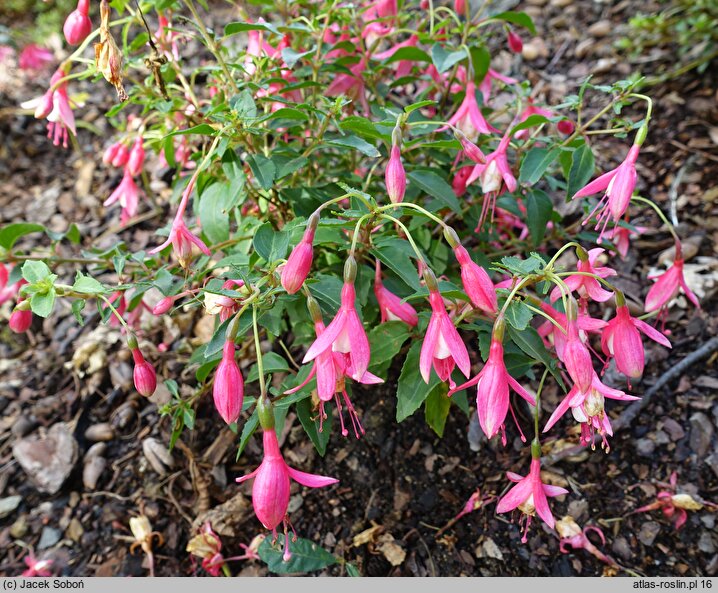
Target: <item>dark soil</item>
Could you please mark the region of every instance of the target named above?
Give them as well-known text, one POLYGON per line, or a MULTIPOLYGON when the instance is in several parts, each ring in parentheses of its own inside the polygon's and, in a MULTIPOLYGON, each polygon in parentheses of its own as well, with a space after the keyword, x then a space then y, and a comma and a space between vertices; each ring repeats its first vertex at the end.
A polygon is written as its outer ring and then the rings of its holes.
MULTIPOLYGON (((290 516, 298 533, 357 566, 365 576, 559 576, 617 574, 676 576, 715 575, 718 570, 718 540, 713 509, 689 511, 687 524, 678 531, 660 512, 629 514, 652 501, 675 471, 679 490, 699 500, 718 501, 718 414, 716 354, 712 354, 656 395, 630 428, 613 436, 610 453, 589 450, 546 469, 552 482, 569 488, 570 495, 551 501, 555 518, 570 514, 580 526, 600 526, 608 541, 598 547, 624 568, 609 567, 581 549, 562 555, 556 534, 535 520, 523 545, 519 525, 487 504, 436 536, 478 487, 484 497, 500 496, 507 486, 505 470, 527 473, 527 449, 509 429, 509 446, 468 437, 470 420, 454 407, 441 440, 428 428, 420 411, 398 426, 395 420, 395 388, 400 367, 391 368, 385 384, 368 390, 355 388, 353 398, 367 432, 359 442, 334 434, 325 457, 319 458, 294 415, 290 415, 282 438, 288 462, 297 468, 340 478, 339 486, 312 491, 293 485, 290 516), (387 559, 403 550, 407 556, 397 567, 387 559)), ((167 444, 172 427, 159 416, 156 403, 142 399, 134 391, 126 349, 90 322, 79 329, 67 307, 18 338, 3 323, 0 335, 0 499, 20 494, 19 506, 0 518, 0 575, 18 575, 24 568, 25 545, 53 560, 56 572, 67 575, 147 575, 142 555, 130 554, 129 518, 144 513, 165 541, 156 550, 156 572, 160 576, 202 574, 184 549, 200 522, 209 518, 223 537, 225 555, 234 555, 262 529, 251 510, 249 485, 235 486, 234 478, 254 469, 261 458, 256 438, 235 463, 236 438, 226 430, 217 435, 217 420, 209 396, 199 406, 196 426, 172 452, 173 464, 160 476, 140 446, 149 436, 167 444), (57 495, 40 494, 14 459, 12 447, 19 439, 60 422, 68 423, 78 443, 78 462, 57 495), (103 455, 107 462, 95 489, 83 487, 82 458, 92 444, 85 436, 88 427, 108 422, 115 432, 103 455), (87 340, 100 346, 108 358, 90 373, 91 360, 68 362, 87 340), (215 509, 230 499, 233 510, 215 509)), ((716 334, 718 321, 716 302, 718 226, 716 125, 717 72, 689 75, 646 90, 656 101, 654 120, 638 166, 641 189, 668 213, 673 191, 681 236, 697 246, 689 261, 703 277, 700 312, 682 302, 669 315, 673 351, 649 345, 645 378, 631 387, 640 396, 659 376, 716 334), (683 168, 682 182, 676 187, 675 178, 683 168)), ((108 246, 120 238, 138 250, 148 245, 162 218, 159 214, 120 233, 115 212, 100 205, 118 181, 101 163, 102 140, 82 128, 77 152, 57 149, 45 138, 44 124, 16 111, 18 103, 44 92, 43 83, 17 74, 12 84, 3 79, 0 88, 0 130, 1 222, 36 221, 63 232, 72 221, 82 229, 85 245, 108 246)), ((637 3, 631 0, 613 6, 578 0, 563 7, 529 5, 545 55, 518 65, 541 90, 538 96, 553 104, 576 90, 586 75, 595 71, 597 83, 624 78, 633 68, 611 46, 637 3), (586 36, 586 27, 605 19, 612 26, 579 58, 575 48, 586 36)), ((669 234, 648 229, 641 237, 628 261, 616 263, 626 294, 640 303, 646 291, 645 276, 671 242, 669 234)), ((159 376, 193 383, 194 371, 185 370, 186 352, 154 352, 159 376)), ((102 115, 113 95, 91 92, 81 118, 104 131, 102 115)), ((156 343, 184 335, 192 345, 202 342, 190 313, 180 328, 157 330, 156 343)), ((619 162, 627 145, 601 140, 606 147, 601 164, 607 168, 619 162)), ((245 561, 231 564, 234 573, 257 575, 267 573, 261 562, 245 561)), ((657 219, 648 211, 631 222, 657 230, 657 219)), ((560 394, 549 389, 543 399, 547 410, 554 406, 560 394)), ((553 450, 578 437, 574 434, 548 444, 553 450)), ((610 407, 611 417, 618 417, 623 405, 610 407)), ((67 265, 58 272, 71 276, 74 267, 67 265)), ((340 564, 327 573, 344 574, 340 564)))

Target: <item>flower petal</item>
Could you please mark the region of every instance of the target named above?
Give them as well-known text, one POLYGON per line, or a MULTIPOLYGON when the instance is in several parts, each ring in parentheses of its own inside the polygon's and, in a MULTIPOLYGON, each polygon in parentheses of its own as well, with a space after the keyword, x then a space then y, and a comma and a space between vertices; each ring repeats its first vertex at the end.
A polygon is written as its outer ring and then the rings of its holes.
POLYGON ((305 486, 314 488, 328 486, 339 482, 339 480, 334 478, 312 474, 304 472, 288 467, 289 476, 297 482, 305 486))

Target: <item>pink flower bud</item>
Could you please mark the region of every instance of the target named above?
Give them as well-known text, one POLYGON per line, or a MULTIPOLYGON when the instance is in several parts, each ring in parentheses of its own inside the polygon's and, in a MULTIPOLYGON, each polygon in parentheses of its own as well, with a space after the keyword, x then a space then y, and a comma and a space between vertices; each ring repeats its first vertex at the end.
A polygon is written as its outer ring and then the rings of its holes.
POLYGON ((402 163, 400 149, 398 145, 393 145, 391 151, 390 159, 387 165, 385 175, 385 181, 388 195, 392 203, 398 203, 403 201, 406 188, 406 175, 402 163))
POLYGON ((166 313, 170 310, 173 305, 174 301, 174 297, 168 296, 159 301, 152 309, 152 313, 155 315, 162 315, 166 313))
POLYGON ((82 43, 92 31, 92 23, 89 17, 89 0, 79 0, 76 10, 69 14, 64 24, 63 31, 67 42, 71 45, 78 45, 82 43))
POLYGON ((509 47, 511 51, 517 54, 521 53, 523 49, 523 42, 521 38, 518 34, 513 31, 509 30, 507 34, 507 39, 509 47))
POLYGON ((486 162, 486 158, 482 151, 461 132, 457 132, 456 137, 460 142, 463 150, 467 157, 478 164, 482 164, 486 162))
POLYGON ((486 271, 472 260, 464 246, 458 245, 454 249, 455 256, 460 265, 462 281, 465 291, 474 305, 478 308, 487 313, 491 313, 495 314, 498 310, 496 294, 494 286, 486 271))
POLYGON ((572 121, 568 119, 564 119, 557 123, 557 128, 560 133, 565 135, 569 135, 573 133, 575 129, 575 125, 572 121))
POLYGON ((568 319, 567 324, 567 337, 563 353, 563 361, 567 371, 573 382, 578 388, 580 392, 584 393, 589 390, 595 373, 593 367, 590 353, 579 337, 576 321, 568 319))
POLYGON ((113 161, 117 154, 120 144, 118 143, 113 143, 105 149, 102 158, 103 163, 108 165, 112 164, 113 161))
POLYGON ((48 90, 41 98, 35 110, 34 115, 35 119, 43 119, 47 117, 53 110, 54 103, 53 100, 53 93, 48 90))
POLYGON ((132 352, 134 363, 134 370, 133 374, 134 384, 137 391, 141 395, 145 397, 150 397, 155 391, 157 384, 156 374, 152 365, 145 360, 139 348, 134 348, 132 352))
POLYGON ((227 340, 224 345, 222 359, 215 373, 213 392, 215 406, 220 415, 227 424, 231 424, 237 421, 242 410, 244 391, 244 385, 242 375, 235 358, 235 343, 231 340, 227 340))
POLYGON ((129 157, 129 151, 127 147, 121 143, 117 143, 117 149, 111 162, 112 165, 116 167, 122 167, 126 165, 128 161, 129 157))
POLYGON ((466 9, 466 0, 454 0, 454 9, 457 14, 461 16, 461 15, 465 15, 466 9))
POLYGON ((144 163, 145 155, 145 151, 143 147, 143 141, 141 137, 137 137, 129 154, 127 164, 127 168, 132 176, 136 176, 140 174, 144 163))
POLYGON ((313 242, 315 230, 311 226, 307 228, 301 241, 295 246, 290 255, 287 262, 282 269, 281 278, 282 287, 290 294, 294 294, 299 290, 306 279, 311 268, 313 257, 313 242))
POLYGON ((28 310, 16 310, 12 312, 9 321, 9 326, 12 331, 16 333, 25 333, 31 325, 32 321, 32 312, 28 310))

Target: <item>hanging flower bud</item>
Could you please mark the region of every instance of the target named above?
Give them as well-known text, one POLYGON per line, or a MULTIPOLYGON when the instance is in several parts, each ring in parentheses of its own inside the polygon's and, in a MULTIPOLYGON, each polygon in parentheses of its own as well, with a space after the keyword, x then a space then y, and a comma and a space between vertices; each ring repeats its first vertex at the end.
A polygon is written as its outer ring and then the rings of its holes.
POLYGON ((308 224, 301 241, 296 245, 282 269, 281 276, 281 284, 288 294, 294 294, 299 290, 306 279, 311 268, 313 257, 313 243, 315 232, 319 219, 319 214, 314 214, 308 219, 308 224))
POLYGON ((141 395, 145 397, 149 397, 155 392, 157 384, 156 374, 152 365, 145 360, 141 352, 136 345, 137 343, 135 338, 131 337, 128 341, 131 345, 134 340, 134 347, 130 346, 134 362, 134 370, 133 374, 134 384, 137 391, 141 395))
POLYGON ((224 345, 222 359, 215 373, 213 392, 215 406, 220 415, 227 424, 231 424, 237 421, 242 410, 244 391, 244 386, 241 372, 235 358, 235 345, 233 340, 227 339, 224 345))
POLYGON ((385 177, 385 181, 388 195, 392 203, 399 203, 403 201, 407 184, 405 171, 402 162, 400 148, 398 145, 392 145, 390 158, 386 168, 385 177))
POLYGON ((509 29, 507 32, 507 40, 509 48, 512 52, 517 54, 521 54, 523 49, 523 42, 520 36, 512 30, 509 29))
POLYGON ((30 327, 32 323, 32 312, 29 310, 19 310, 15 309, 12 313, 9 320, 9 326, 12 331, 16 333, 25 333, 30 327))
POLYGON ((143 167, 145 156, 145 151, 143 147, 143 142, 142 137, 138 136, 135 141, 131 150, 129 153, 129 157, 127 163, 127 169, 132 176, 136 176, 140 174, 143 167))
POLYGON ((172 307, 174 303, 175 297, 169 296, 162 299, 153 307, 152 311, 153 315, 162 315, 168 312, 172 307))
POLYGON ((486 271, 472 260, 468 252, 460 243, 458 237, 453 229, 445 228, 444 235, 454 252, 461 269, 461 276, 464 289, 474 306, 489 314, 495 314, 498 309, 495 288, 486 271))
POLYGON ((82 43, 92 31, 92 23, 89 17, 89 0, 79 0, 76 9, 69 14, 64 24, 63 31, 67 42, 71 45, 78 45, 82 43))
POLYGON ((569 119, 565 119, 557 122, 557 128, 560 133, 567 136, 572 134, 575 130, 575 126, 573 122, 569 119))
MULTIPOLYGON (((562 360, 571 379, 581 392, 586 392, 590 387, 594 372, 590 353, 587 348, 581 340, 578 333, 578 328, 575 314, 567 313, 567 338, 564 347, 562 360)), ((569 302, 569 311, 571 308, 572 298, 569 302)))
POLYGON ((418 324, 418 316, 416 311, 410 304, 405 302, 399 297, 388 290, 382 283, 381 267, 378 259, 376 262, 374 291, 379 305, 382 323, 393 320, 402 321, 413 327, 418 324))
POLYGON ((461 143, 462 149, 467 157, 476 163, 481 164, 485 163, 486 158, 482 151, 472 142, 468 139, 464 133, 455 128, 454 133, 455 138, 461 143))

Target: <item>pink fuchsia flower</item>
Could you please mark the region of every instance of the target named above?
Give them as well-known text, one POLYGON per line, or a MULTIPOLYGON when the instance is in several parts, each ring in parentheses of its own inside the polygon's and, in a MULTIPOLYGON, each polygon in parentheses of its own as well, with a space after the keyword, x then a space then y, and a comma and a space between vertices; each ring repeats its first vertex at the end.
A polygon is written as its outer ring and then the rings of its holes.
POLYGON ((294 294, 300 289, 307 277, 311 268, 313 257, 313 242, 317 225, 319 220, 319 215, 313 214, 308 221, 307 227, 300 242, 295 246, 281 272, 281 284, 288 294, 294 294))
POLYGON ((391 149, 390 158, 386 167, 385 176, 385 182, 388 195, 392 203, 398 203, 403 201, 405 193, 407 182, 405 171, 402 163, 400 147, 398 144, 393 144, 391 149))
POLYGON ((572 198, 575 199, 589 196, 604 191, 604 195, 582 224, 586 225, 593 216, 597 216, 596 230, 603 224, 598 241, 600 242, 610 219, 618 223, 625 213, 628 207, 636 185, 637 175, 635 166, 640 150, 640 144, 633 144, 625 160, 616 168, 600 176, 578 191, 572 198))
POLYGON ((605 538, 601 529, 594 526, 588 526, 583 529, 579 526, 571 516, 567 515, 556 522, 556 530, 560 538, 559 545, 561 553, 569 553, 569 550, 565 547, 569 546, 573 549, 584 549, 598 559, 611 566, 617 567, 616 562, 608 556, 602 553, 588 538, 589 532, 595 532, 601 540, 601 544, 605 546, 605 538))
MULTIPOLYGON (((373 54, 372 59, 377 60, 387 60, 393 56, 399 49, 406 47, 416 47, 418 43, 418 39, 417 35, 412 35, 408 39, 400 43, 395 44, 383 52, 373 54)), ((395 74, 397 79, 399 79, 409 75, 414 67, 414 62, 410 60, 400 60, 398 63, 395 74)))
POLYGON ((484 197, 478 228, 482 226, 490 210, 493 221, 496 199, 504 191, 514 192, 517 186, 517 181, 508 162, 507 151, 510 139, 508 130, 501 140, 496 150, 486 156, 485 164, 476 164, 466 184, 470 184, 480 178, 481 187, 484 197))
POLYGON ((418 315, 416 311, 410 304, 405 302, 399 297, 391 292, 383 285, 380 262, 376 260, 374 291, 379 306, 382 323, 395 320, 403 322, 413 327, 418 324, 418 315))
POLYGON ((288 561, 291 557, 287 532, 288 520, 287 514, 290 495, 290 478, 307 487, 314 488, 323 487, 338 483, 334 478, 306 473, 289 467, 283 459, 274 427, 263 429, 263 438, 264 454, 262 462, 258 468, 249 474, 237 479, 238 484, 254 477, 254 483, 252 489, 252 501, 255 514, 264 527, 272 531, 276 540, 277 534, 277 528, 280 523, 284 523, 285 541, 284 560, 288 561))
POLYGON ((560 133, 567 136, 572 135, 575 129, 575 124, 571 120, 567 119, 563 119, 556 124, 557 128, 560 133))
POLYGON ((651 339, 666 347, 671 348, 670 341, 661 333, 643 321, 632 317, 621 295, 617 300, 616 316, 608 323, 601 336, 601 344, 604 354, 615 357, 617 369, 629 378, 639 378, 643 373, 645 362, 645 355, 640 333, 642 332, 651 339), (620 299, 624 304, 617 304, 620 299))
POLYGON ((700 510, 705 506, 709 506, 713 508, 718 508, 718 505, 704 501, 704 503, 695 500, 690 494, 684 493, 676 493, 677 487, 677 472, 672 472, 669 484, 658 483, 666 489, 659 492, 654 502, 634 510, 631 514, 661 510, 665 517, 673 522, 675 530, 679 530, 686 522, 688 517, 687 511, 695 511, 700 510))
POLYGON ((575 315, 569 314, 567 317, 566 326, 567 334, 565 343, 563 347, 563 355, 560 359, 563 363, 571 379, 581 392, 585 392, 590 389, 592 380, 595 373, 590 352, 579 336, 577 320, 575 315))
MULTIPOLYGON (((598 258, 605 250, 601 248, 596 248, 586 252, 582 249, 578 249, 579 259, 577 263, 577 270, 579 274, 571 275, 564 279, 565 283, 570 290, 578 293, 581 298, 589 298, 597 302, 604 302, 610 299, 613 295, 613 293, 602 288, 599 281, 594 277, 583 274, 592 274, 601 278, 605 278, 618 274, 614 269, 607 267, 596 267, 595 265, 598 258)), ((551 293, 551 302, 555 301, 562 296, 561 290, 557 285, 551 293)))
POLYGON ((191 232, 181 218, 176 217, 174 221, 167 240, 160 245, 151 250, 149 254, 156 254, 166 247, 171 244, 173 248, 174 253, 182 267, 187 268, 192 260, 192 251, 193 245, 197 246, 204 255, 210 256, 211 252, 202 240, 191 232))
POLYGON ((465 291, 469 297, 473 305, 482 311, 488 314, 496 314, 498 310, 496 292, 493 284, 486 271, 472 260, 467 250, 457 241, 453 247, 454 253, 460 266, 462 282, 465 291))
MULTIPOLYGON (((482 164, 486 162, 486 158, 482 151, 461 132, 455 128, 454 133, 455 138, 460 141, 463 153, 471 160, 478 164, 482 164)), ((457 157, 457 162, 461 155, 460 153, 457 157)))
POLYGON ((464 376, 468 378, 470 373, 470 362, 467 349, 457 330, 447 312, 433 273, 426 268, 424 274, 429 292, 429 301, 432 309, 432 313, 421 349, 419 367, 423 379, 428 385, 432 366, 441 381, 448 381, 452 391, 456 384, 450 376, 456 365, 464 376))
POLYGON ((135 347, 130 349, 133 357, 134 365, 133 377, 135 387, 138 393, 145 397, 149 397, 155 392, 157 384, 156 374, 152 365, 145 360, 139 348, 135 347))
POLYGON ((67 74, 61 67, 52 75, 50 87, 43 97, 36 103, 37 107, 35 113, 35 119, 47 118, 48 138, 53 139, 53 143, 56 147, 62 142, 63 147, 68 148, 68 133, 76 134, 75 121, 67 92, 67 82, 59 82, 67 74))
POLYGON ((28 569, 22 572, 22 577, 48 577, 52 576, 51 567, 54 561, 50 559, 37 559, 31 551, 24 558, 23 560, 28 569))
POLYGON ((28 44, 22 50, 18 58, 18 65, 21 70, 42 70, 55 60, 54 55, 51 50, 40 46, 36 44, 28 44))
POLYGON ((397 0, 376 0, 370 3, 367 9, 362 16, 364 21, 393 17, 397 16, 398 8, 397 0))
POLYGON ((220 538, 213 530, 209 521, 206 521, 199 530, 199 534, 190 539, 186 547, 187 552, 202 559, 202 568, 209 574, 216 577, 221 574, 225 560, 221 552, 222 548, 222 543, 220 538))
POLYGON ((121 182, 103 204, 105 207, 113 204, 118 201, 122 207, 121 218, 121 224, 126 224, 128 220, 135 216, 138 210, 140 190, 133 178, 128 166, 126 167, 121 182))
POLYGON ((3 264, 0 263, 0 304, 1 304, 15 297, 18 293, 23 284, 28 283, 23 279, 22 279, 12 284, 8 284, 10 273, 12 266, 7 267, 3 264))
POLYGON ((543 432, 547 432, 570 408, 574 417, 581 425, 581 432, 580 443, 585 446, 592 443, 594 432, 598 432, 603 438, 602 448, 608 445, 606 435, 613 436, 611 424, 605 410, 605 398, 613 399, 621 401, 634 401, 641 398, 629 395, 622 391, 608 387, 601 382, 597 375, 594 371, 590 388, 582 392, 576 384, 554 411, 544 427, 543 432))
POLYGON ((222 359, 215 372, 213 391, 213 396, 215 407, 225 422, 231 424, 237 421, 242 410, 244 391, 243 377, 235 358, 235 345, 233 340, 229 339, 224 343, 222 359))
MULTIPOLYGON (((541 467, 540 458, 532 457, 529 474, 525 477, 511 472, 507 472, 508 479, 516 484, 504 497, 499 500, 496 511, 500 513, 506 513, 518 508, 526 517, 526 524, 521 542, 526 543, 528 531, 532 517, 537 514, 549 528, 554 528, 555 522, 546 498, 563 495, 568 493, 567 489, 543 483, 540 475, 541 467)), ((534 448, 532 443, 532 454, 534 448)), ((540 445, 538 449, 540 455, 540 445)))
POLYGON ((501 431, 504 444, 506 443, 505 428, 505 420, 508 412, 511 407, 509 394, 510 388, 526 400, 531 406, 536 406, 536 401, 507 371, 504 360, 504 351, 501 339, 503 332, 503 321, 497 320, 491 342, 488 360, 480 372, 472 379, 460 386, 454 387, 449 391, 449 395, 475 385, 477 386, 477 410, 480 426, 488 438, 492 438, 501 431))
POLYGON ((344 282, 341 294, 341 305, 335 317, 326 329, 315 341, 304 356, 303 363, 307 363, 326 351, 331 351, 340 354, 343 361, 343 368, 347 369, 346 374, 359 382, 368 369, 370 358, 370 347, 366 333, 357 313, 355 304, 356 296, 354 282, 356 275, 356 261, 350 254, 345 265, 344 282))
POLYGON ((89 17, 89 0, 78 0, 77 8, 69 14, 64 24, 63 29, 64 35, 67 41, 71 45, 80 45, 88 36, 92 30, 92 23, 89 17))
POLYGON ((470 165, 461 168, 456 172, 452 181, 452 188, 456 196, 460 197, 465 194, 467 187, 467 182, 473 171, 474 167, 470 165))
POLYGON ((639 226, 635 227, 635 230, 619 225, 615 226, 610 235, 610 239, 623 260, 625 259, 628 253, 631 238, 639 235, 647 230, 647 228, 639 226))
MULTIPOLYGON (((476 98, 476 88, 475 84, 472 80, 467 83, 465 95, 464 99, 456 112, 448 121, 449 124, 457 128, 471 141, 475 142, 480 134, 491 134, 499 131, 489 124, 484 117, 481 111, 476 98)), ((440 131, 446 128, 441 128, 440 131)))
POLYGON ((513 53, 520 54, 523 49, 523 42, 520 36, 512 30, 508 28, 507 33, 507 39, 508 45, 510 49, 513 53))
POLYGON ((655 283, 649 290, 646 296, 645 305, 645 312, 657 311, 668 305, 669 302, 677 296, 681 287, 686 296, 696 307, 700 309, 700 303, 695 295, 690 289, 686 283, 683 271, 684 263, 680 242, 676 241, 675 248, 676 255, 673 263, 665 273, 655 276, 649 276, 649 279, 656 279, 655 283))
POLYGON ((32 312, 29 310, 16 310, 11 313, 8 324, 10 329, 15 333, 25 333, 30 327, 32 323, 32 312))
POLYGON ((478 87, 482 95, 484 104, 487 105, 490 98, 493 80, 497 80, 507 85, 518 84, 518 80, 504 75, 490 68, 489 69, 478 87))
MULTIPOLYGON (((553 112, 545 108, 535 106, 533 103, 530 103, 521 113, 518 119, 518 123, 522 123, 530 117, 534 115, 539 115, 548 118, 550 118, 554 116, 553 112)), ((529 135, 529 129, 524 129, 520 130, 514 134, 514 138, 519 139, 526 139, 529 135)))
MULTIPOLYGON (((547 346, 553 345, 560 360, 564 359, 564 351, 568 330, 567 331, 568 324, 566 315, 557 311, 548 303, 542 302, 541 307, 543 311, 557 322, 561 329, 554 324, 547 320, 538 328, 539 335, 544 338, 547 346), (550 335, 551 341, 546 340, 550 335)), ((590 331, 595 332, 601 331, 608 323, 604 320, 592 318, 588 315, 579 313, 576 322, 581 340, 585 342, 587 338, 586 333, 590 331)))
POLYGON ((178 61, 180 57, 177 39, 180 34, 172 29, 172 25, 167 17, 158 10, 158 28, 154 35, 158 45, 163 52, 167 57, 178 61))
POLYGON ((115 142, 108 147, 104 152, 102 157, 103 163, 117 167, 122 167, 126 165, 129 158, 129 149, 121 142, 115 142))

